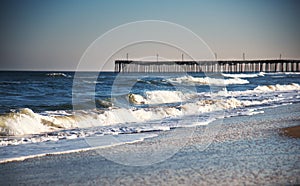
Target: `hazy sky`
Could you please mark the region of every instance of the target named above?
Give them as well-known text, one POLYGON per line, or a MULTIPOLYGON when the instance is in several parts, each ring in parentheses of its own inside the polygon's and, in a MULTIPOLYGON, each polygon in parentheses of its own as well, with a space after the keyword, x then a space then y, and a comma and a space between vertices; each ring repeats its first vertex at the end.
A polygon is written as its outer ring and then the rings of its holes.
POLYGON ((0 4, 0 70, 10 69, 45 70, 70 70, 75 69, 83 53, 92 42, 107 31, 122 24, 134 21, 147 20, 161 20, 173 22, 187 27, 202 38, 214 52, 218 53, 218 58, 227 59, 240 59, 244 51, 247 58, 277 58, 281 52, 284 58, 300 58, 300 1, 294 0, 211 0, 204 1, 198 0, 153 0, 149 1, 137 0, 110 0, 104 1, 48 0, 10 0, 6 1, 2 0, 0 4))

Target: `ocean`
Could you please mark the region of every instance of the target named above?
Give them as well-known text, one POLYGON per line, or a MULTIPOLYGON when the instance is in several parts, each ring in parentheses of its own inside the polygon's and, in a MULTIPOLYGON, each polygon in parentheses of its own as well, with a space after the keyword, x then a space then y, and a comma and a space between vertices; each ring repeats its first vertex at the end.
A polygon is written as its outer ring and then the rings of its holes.
MULTIPOLYGON (((225 118, 231 118, 264 114, 264 109, 300 103, 300 73, 250 73, 238 74, 234 73, 218 74, 190 73, 138 73, 90 72, 37 72, 21 71, 17 72, 1 71, 0 76, 0 163, 43 156, 50 154, 61 154, 80 151, 93 148, 109 148, 125 144, 139 144, 142 140, 160 138, 163 134, 184 139, 193 135, 196 130, 210 131, 201 133, 208 136, 198 150, 201 151, 208 147, 217 135, 222 133, 223 123, 211 125, 217 121, 221 121, 225 118), (185 132, 181 133, 182 128, 185 132)), ((145 157, 126 160, 104 154, 107 158, 119 163, 129 165, 146 165, 162 161, 172 156, 188 142, 183 140, 175 150, 154 160, 145 160, 145 157)), ((162 141, 159 146, 163 146, 162 141)))

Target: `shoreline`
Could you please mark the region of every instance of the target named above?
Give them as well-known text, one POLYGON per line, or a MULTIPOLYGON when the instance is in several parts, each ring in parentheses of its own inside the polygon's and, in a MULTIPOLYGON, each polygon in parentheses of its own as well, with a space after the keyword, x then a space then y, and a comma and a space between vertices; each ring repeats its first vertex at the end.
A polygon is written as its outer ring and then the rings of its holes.
MULTIPOLYGON (((138 143, 140 142, 143 143, 143 141, 153 137, 145 137, 144 139, 131 142, 119 143, 107 145, 90 147, 92 146, 77 149, 73 149, 64 151, 60 151, 54 152, 44 153, 33 155, 29 155, 17 157, 10 158, 2 160, 0 160, 0 165, 3 164, 14 162, 21 162, 29 159, 33 159, 42 157, 51 156, 62 155, 76 153, 80 153, 88 151, 92 151, 100 149, 116 148, 114 147, 119 146, 138 143)), ((300 126, 291 126, 293 127, 289 127, 279 128, 278 134, 288 137, 293 138, 300 138, 300 126)), ((229 120, 235 120, 235 118, 251 117, 249 116, 235 116, 233 117, 221 119, 226 121, 229 120)), ((224 139, 221 140, 217 135, 215 140, 219 141, 224 141, 224 139)), ((169 132, 167 131, 157 131, 157 134, 162 133, 169 132)), ((282 105, 284 106, 279 106, 274 108, 278 109, 281 107, 285 107, 287 105, 282 105)), ((86 138, 79 138, 76 140, 83 140, 86 138)), ((222 138, 228 138, 228 136, 222 136, 222 138)), ((219 119, 212 122, 217 122, 221 120, 219 119)), ((265 108, 268 110, 273 109, 273 108, 265 108)), ((145 134, 143 133, 135 133, 137 134, 145 134)), ((229 140, 237 140, 233 138, 229 140)), ((179 129, 185 129, 183 128, 176 128, 179 129)), ((134 133, 130 135, 134 135, 136 134, 134 133)), ((202 126, 198 126, 196 127, 200 127, 202 126)), ((154 136, 154 138, 156 137, 158 136, 154 136)), ((149 132, 144 132, 147 133, 149 132)))
MULTIPOLYGON (((168 138, 164 135, 159 135, 158 137, 145 139, 144 141, 112 147, 104 148, 99 151, 91 150, 80 152, 75 152, 66 154, 48 155, 42 157, 27 159, 23 161, 16 161, 0 164, 0 184, 69 184, 80 185, 84 184, 95 185, 103 184, 114 185, 154 185, 178 184, 189 185, 228 184, 232 185, 251 184, 259 185, 264 184, 295 184, 300 183, 298 176, 300 172, 300 165, 296 162, 300 157, 299 138, 289 138, 281 135, 280 131, 284 128, 290 128, 296 125, 300 118, 299 104, 293 104, 280 107, 264 109, 266 114, 260 114, 252 116, 243 116, 227 118, 223 120, 222 128, 211 144, 205 149, 200 148, 204 138, 200 135, 202 130, 196 130, 188 143, 179 151, 165 160, 157 163, 146 166, 133 166, 120 164, 112 160, 114 156, 110 156, 111 161, 102 155, 117 155, 118 158, 123 157, 128 158, 129 151, 125 151, 126 147, 133 150, 135 156, 137 152, 141 155, 146 154, 150 158, 151 153, 161 150, 167 153, 183 139, 179 138, 168 138), (163 140, 166 144, 164 149, 151 149, 151 145, 158 140, 163 140), (143 146, 144 152, 136 151, 137 144, 143 146)), ((160 134, 168 134, 168 130, 160 134)))

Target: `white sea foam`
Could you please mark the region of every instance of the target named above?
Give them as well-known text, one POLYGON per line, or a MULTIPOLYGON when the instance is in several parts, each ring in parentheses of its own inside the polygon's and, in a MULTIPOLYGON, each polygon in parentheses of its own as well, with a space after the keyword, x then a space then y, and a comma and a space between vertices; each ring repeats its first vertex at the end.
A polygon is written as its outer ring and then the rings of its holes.
POLYGON ((217 85, 222 86, 232 84, 248 84, 249 82, 250 81, 238 78, 225 79, 221 79, 206 77, 195 77, 187 75, 188 76, 185 76, 177 78, 170 78, 168 81, 175 83, 190 83, 208 85, 217 85))
POLYGON ((288 75, 299 74, 300 74, 300 72, 284 72, 284 74, 288 75))
POLYGON ((281 85, 277 84, 275 85, 271 85, 259 86, 254 89, 254 91, 264 92, 277 91, 287 91, 296 90, 300 90, 300 85, 295 83, 291 83, 293 84, 285 85, 281 85))
MULTIPOLYGON (((300 90, 300 85, 296 83, 290 83, 292 84, 284 85, 278 85, 280 84, 272 85, 268 85, 258 86, 252 90, 238 91, 227 91, 225 88, 223 91, 219 91, 216 95, 223 96, 230 96, 237 97, 243 95, 254 95, 266 93, 279 92, 287 92, 300 90)), ((276 95, 279 97, 283 97, 283 95, 281 94, 276 95)), ((209 93, 208 94, 209 96, 209 93)))
POLYGON ((137 94, 130 94, 129 96, 129 100, 131 103, 138 104, 154 104, 173 103, 180 102, 188 99, 194 96, 190 93, 184 93, 180 91, 172 91, 162 90, 160 91, 146 91, 144 96, 137 94))
POLYGON ((71 77, 73 77, 64 73, 60 73, 56 72, 57 73, 48 73, 45 75, 50 76, 56 76, 69 77, 67 78, 71 77))
POLYGON ((283 75, 281 74, 288 75, 299 75, 300 73, 300 72, 266 72, 263 74, 268 75, 283 75))
POLYGON ((264 76, 264 72, 259 72, 261 73, 249 74, 231 74, 223 73, 221 74, 225 77, 236 78, 251 78, 255 77, 264 76))
POLYGON ((74 118, 73 118, 69 116, 54 116, 50 117, 35 113, 30 109, 29 108, 26 108, 22 109, 18 112, 6 114, 0 116, 0 128, 2 133, 6 133, 8 135, 15 135, 32 134, 51 131, 66 128, 71 128, 75 127, 74 122, 74 118))

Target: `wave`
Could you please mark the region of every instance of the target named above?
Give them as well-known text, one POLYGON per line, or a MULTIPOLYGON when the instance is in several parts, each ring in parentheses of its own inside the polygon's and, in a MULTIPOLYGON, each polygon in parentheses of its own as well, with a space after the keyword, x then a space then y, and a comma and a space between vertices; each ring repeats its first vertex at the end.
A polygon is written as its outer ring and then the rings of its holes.
POLYGON ((13 112, 6 114, 1 115, 0 118, 0 131, 1 135, 18 135, 31 134, 35 134, 68 128, 72 128, 76 127, 74 124, 75 118, 72 116, 55 116, 57 115, 49 116, 45 116, 40 114, 34 113, 31 109, 27 108, 23 108, 25 109, 21 109, 17 112, 13 112))
POLYGON ((134 104, 155 104, 174 103, 181 102, 188 99, 189 98, 193 97, 191 93, 184 93, 180 91, 175 91, 161 90, 159 91, 146 91, 144 96, 137 94, 129 94, 129 101, 134 104))
POLYGON ((19 81, 0 81, 0 85, 9 85, 16 84, 20 84, 23 82, 19 81))
MULTIPOLYGON (((284 85, 277 84, 275 85, 264 85, 258 86, 252 90, 238 91, 227 91, 225 88, 223 91, 219 91, 216 95, 228 97, 229 96, 236 97, 243 96, 247 96, 246 98, 250 99, 254 98, 251 96, 259 97, 257 96, 263 97, 265 93, 265 96, 268 96, 269 94, 277 97, 283 97, 281 93, 285 93, 284 92, 288 93, 294 91, 299 91, 300 89, 300 85, 296 83, 290 83, 292 84, 284 85)), ((204 95, 207 94, 206 92, 204 95)))
POLYGON ((300 72, 284 72, 284 74, 289 75, 300 75, 300 72))
POLYGON ((14 112, 0 116, 0 129, 2 135, 17 135, 36 134, 66 129, 79 128, 85 128, 99 126, 110 126, 122 123, 139 123, 173 117, 179 117, 187 115, 196 114, 231 108, 235 108, 241 105, 238 100, 232 98, 224 101, 220 100, 200 100, 193 103, 188 103, 184 104, 179 107, 173 107, 165 106, 150 108, 117 108, 105 110, 80 110, 68 113, 60 112, 58 115, 56 111, 52 116, 50 112, 49 115, 43 115, 38 113, 34 113, 31 109, 27 108, 22 109, 17 112, 14 112))
POLYGON ((266 72, 263 74, 268 75, 283 75, 281 74, 286 75, 300 75, 300 72, 266 72))
POLYGON ((264 76, 264 72, 259 72, 261 73, 249 74, 230 74, 222 73, 222 76, 226 77, 235 78, 251 78, 255 77, 264 76))
POLYGON ((59 77, 65 77, 70 78, 73 76, 69 75, 68 75, 64 73, 48 73, 45 75, 54 77, 58 76, 59 77))
MULTIPOLYGON (((299 93, 294 90, 300 91, 300 85, 295 83, 287 85, 272 85, 258 86, 252 90, 240 91, 225 91, 216 93, 209 95, 209 93, 185 93, 178 91, 147 91, 143 95, 133 94, 128 95, 129 99, 128 101, 137 104, 162 104, 158 106, 146 107, 130 107, 126 108, 110 107, 110 102, 104 103, 109 107, 104 110, 98 109, 69 111, 65 110, 57 111, 46 111, 42 113, 34 113, 31 109, 27 108, 5 114, 0 115, 0 136, 16 136, 47 133, 58 131, 82 128, 99 127, 109 127, 100 133, 105 133, 109 134, 128 133, 134 133, 149 130, 169 130, 172 126, 172 122, 167 126, 160 123, 161 120, 169 118, 181 118, 187 116, 212 113, 218 111, 228 111, 236 109, 247 109, 247 107, 265 106, 269 104, 285 104, 296 100, 300 100, 299 93), (170 103, 173 102, 179 102, 182 104, 175 106, 171 106, 163 103, 170 103), (151 121, 159 121, 154 125, 148 126, 151 121), (121 127, 111 128, 111 126, 124 125, 121 127), (207 96, 202 94, 208 94, 207 96)), ((83 135, 79 132, 72 131, 70 134, 60 137, 66 139, 71 139, 87 135, 83 135)), ((60 135, 56 134, 51 140, 58 140, 60 135)), ((250 114, 261 113, 260 111, 249 111, 250 114)), ((13 144, 13 142, 1 142, 0 144, 13 144)), ((237 114, 233 110, 232 114, 237 114)), ((182 127, 181 124, 177 124, 182 127)))
POLYGON ((232 84, 248 84, 249 82, 250 81, 238 78, 225 79, 221 79, 206 77, 195 77, 187 75, 188 76, 185 76, 177 78, 171 78, 167 80, 174 83, 193 83, 205 85, 217 85, 222 86, 232 84))
POLYGON ((275 85, 271 85, 259 86, 254 89, 254 91, 266 92, 275 91, 287 91, 296 90, 300 90, 300 85, 296 83, 291 83, 293 84, 285 85, 281 85, 277 84, 275 85))

